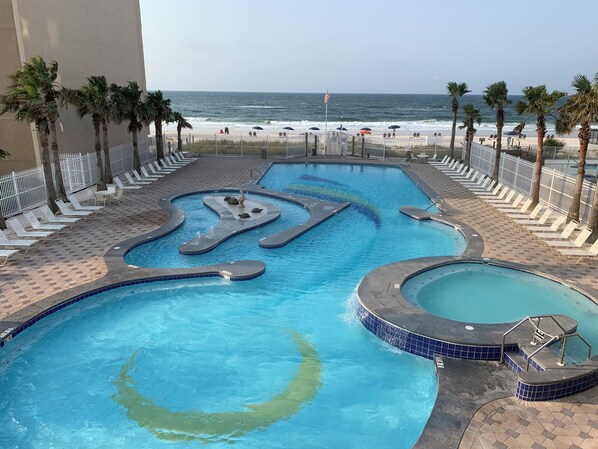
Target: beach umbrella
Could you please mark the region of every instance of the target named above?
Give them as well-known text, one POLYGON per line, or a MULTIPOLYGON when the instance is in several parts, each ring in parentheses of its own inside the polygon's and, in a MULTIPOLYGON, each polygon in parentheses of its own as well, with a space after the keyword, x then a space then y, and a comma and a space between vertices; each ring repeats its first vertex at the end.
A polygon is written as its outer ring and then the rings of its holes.
POLYGON ((505 135, 510 136, 518 135, 519 133, 517 131, 513 130, 513 131, 506 132, 505 135))
POLYGON ((400 128, 400 126, 398 125, 391 125, 387 128, 390 129, 395 130, 400 128))
POLYGON ((312 127, 310 127, 309 130, 317 131, 321 129, 315 126, 312 127))
POLYGON ((291 131, 295 131, 293 130, 295 129, 289 126, 285 126, 287 127, 283 127, 282 129, 291 131))
POLYGON ((260 131, 264 129, 260 126, 255 126, 251 129, 257 130, 261 130, 260 131))
POLYGON ((372 129, 368 127, 364 127, 359 130, 361 131, 370 131, 371 133, 372 129))
POLYGON ((337 127, 336 130, 343 131, 347 131, 347 129, 343 127, 337 127))
POLYGON ((365 134, 369 134, 367 135, 371 134, 371 131, 367 129, 361 129, 360 132, 360 134, 364 135, 365 134))

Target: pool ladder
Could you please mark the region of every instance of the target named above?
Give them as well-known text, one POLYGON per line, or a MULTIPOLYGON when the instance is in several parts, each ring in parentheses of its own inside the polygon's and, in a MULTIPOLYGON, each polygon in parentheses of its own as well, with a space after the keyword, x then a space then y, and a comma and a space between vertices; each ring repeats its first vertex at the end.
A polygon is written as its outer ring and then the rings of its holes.
POLYGON ((525 371, 529 371, 530 363, 539 352, 548 346, 558 341, 562 341, 559 356, 558 366, 565 366, 565 358, 568 339, 573 337, 577 337, 587 346, 588 350, 587 360, 591 359, 592 347, 584 337, 577 332, 571 333, 566 333, 566 331, 553 315, 540 315, 536 316, 527 316, 510 329, 503 334, 501 349, 500 362, 504 364, 505 348, 505 344, 506 336, 525 323, 531 323, 534 331, 530 345, 535 346, 541 343, 539 347, 526 357, 526 364, 525 371), (549 335, 546 331, 541 329, 541 323, 542 319, 549 319, 563 332, 556 335, 549 335), (550 338, 544 342, 547 336, 550 338))

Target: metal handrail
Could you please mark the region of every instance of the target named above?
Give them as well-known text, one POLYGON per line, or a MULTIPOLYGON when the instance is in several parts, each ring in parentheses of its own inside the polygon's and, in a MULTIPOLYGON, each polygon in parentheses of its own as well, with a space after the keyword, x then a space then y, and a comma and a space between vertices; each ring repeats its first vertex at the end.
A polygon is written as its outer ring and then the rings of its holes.
MULTIPOLYGON (((519 322, 511 328, 504 333, 502 339, 501 348, 500 363, 503 363, 504 359, 505 345, 506 336, 527 321, 528 321, 538 329, 540 329, 540 323, 542 318, 549 318, 562 330, 564 335, 566 333, 565 329, 560 325, 553 315, 539 315, 535 316, 528 316, 524 318, 519 322), (538 318, 537 324, 533 323, 532 319, 538 318)), ((531 344, 535 345, 535 335, 532 340, 531 344)))
POLYGON ((538 348, 531 354, 528 356, 526 366, 526 371, 529 371, 529 366, 532 358, 539 352, 550 344, 559 339, 557 338, 559 337, 551 337, 550 340, 545 343, 538 348))
POLYGON ((567 342, 570 337, 578 337, 588 348, 588 354, 587 359, 591 359, 592 347, 589 343, 583 336, 578 333, 574 333, 570 334, 566 334, 560 338, 564 341, 563 342, 561 348, 561 354, 560 360, 558 363, 559 366, 565 366, 564 359, 566 351, 567 342))
POLYGON ((253 180, 259 175, 259 176, 263 176, 264 173, 259 169, 257 168, 254 168, 250 169, 250 179, 253 180))

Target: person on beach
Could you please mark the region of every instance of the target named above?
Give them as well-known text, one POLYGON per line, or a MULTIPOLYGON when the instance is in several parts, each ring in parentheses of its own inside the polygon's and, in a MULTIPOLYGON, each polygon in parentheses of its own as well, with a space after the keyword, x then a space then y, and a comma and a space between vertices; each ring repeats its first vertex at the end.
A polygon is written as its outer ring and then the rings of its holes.
POLYGON ((229 128, 227 127, 224 128, 224 133, 228 135, 229 133, 229 128))
POLYGON ((395 138, 395 131, 393 128, 392 134, 392 138, 395 138))
POLYGON ((221 128, 219 133, 221 134, 224 134, 224 132, 221 128))

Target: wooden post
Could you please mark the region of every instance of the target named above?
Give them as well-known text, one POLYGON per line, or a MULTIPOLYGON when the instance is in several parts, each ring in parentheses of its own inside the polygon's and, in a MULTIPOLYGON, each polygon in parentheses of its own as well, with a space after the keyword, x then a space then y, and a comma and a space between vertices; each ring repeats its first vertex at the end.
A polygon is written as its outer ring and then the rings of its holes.
POLYGON ((355 136, 352 136, 352 151, 351 153, 353 158, 355 155, 355 136))
POLYGON ((305 157, 308 157, 308 141, 309 141, 308 137, 308 133, 306 131, 305 136, 305 157))
POLYGON ((315 154, 313 155, 317 155, 318 141, 318 137, 316 134, 314 137, 314 152, 315 154))
POLYGON ((363 160, 364 156, 365 139, 364 137, 363 137, 362 136, 361 145, 361 157, 363 160))

